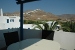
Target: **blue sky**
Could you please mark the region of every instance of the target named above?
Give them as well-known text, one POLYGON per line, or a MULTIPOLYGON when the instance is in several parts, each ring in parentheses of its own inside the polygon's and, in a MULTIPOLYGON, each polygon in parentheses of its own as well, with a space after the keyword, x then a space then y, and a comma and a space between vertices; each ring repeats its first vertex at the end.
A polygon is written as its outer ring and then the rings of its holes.
MULTIPOLYGON (((56 15, 67 14, 75 14, 75 0, 41 0, 39 1, 38 1, 27 3, 24 4, 24 11, 28 10, 32 10, 39 9, 43 10, 47 12, 50 12, 56 15)), ((18 5, 16 4, 16 0, 0 0, 0 8, 4 9, 3 10, 3 12, 13 12, 21 10, 20 9, 20 5, 18 5)))

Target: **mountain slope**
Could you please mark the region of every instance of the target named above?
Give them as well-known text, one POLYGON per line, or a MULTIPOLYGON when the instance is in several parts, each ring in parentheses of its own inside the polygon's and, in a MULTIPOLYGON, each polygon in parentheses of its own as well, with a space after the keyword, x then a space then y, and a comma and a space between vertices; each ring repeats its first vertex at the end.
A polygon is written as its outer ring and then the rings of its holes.
MULTIPOLYGON (((51 13, 47 12, 44 11, 39 9, 34 9, 36 10, 30 10, 24 11, 23 16, 24 14, 24 20, 55 20, 59 19, 64 20, 75 20, 75 14, 65 14, 59 15, 55 15, 51 13)), ((15 12, 11 13, 4 13, 4 15, 9 16, 20 16, 20 12, 15 12)))
POLYGON ((58 15, 59 18, 64 19, 71 20, 75 20, 75 14, 64 14, 62 15, 58 15))
POLYGON ((24 17, 26 18, 24 19, 33 20, 55 20, 59 18, 55 15, 51 13, 44 12, 43 10, 37 9, 36 10, 25 12, 24 17))

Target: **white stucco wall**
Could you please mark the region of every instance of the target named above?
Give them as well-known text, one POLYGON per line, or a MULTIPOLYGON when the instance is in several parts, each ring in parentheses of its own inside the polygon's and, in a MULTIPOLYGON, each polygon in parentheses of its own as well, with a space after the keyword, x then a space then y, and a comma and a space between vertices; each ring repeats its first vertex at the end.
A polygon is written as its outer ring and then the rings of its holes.
POLYGON ((69 32, 64 32, 61 30, 59 31, 55 31, 54 37, 54 41, 56 41, 60 43, 61 47, 62 48, 66 50, 74 50, 75 48, 75 33, 69 32))
POLYGON ((20 24, 18 23, 13 23, 15 24, 11 23, 9 24, 7 23, 6 22, 5 27, 6 29, 11 28, 9 29, 15 28, 19 28, 20 26, 20 24))
POLYGON ((19 22, 20 18, 21 17, 13 16, 9 17, 11 16, 0 16, 0 29, 6 29, 11 28, 9 29, 14 28, 19 28, 20 26, 20 20, 19 22), (10 22, 11 19, 14 19, 14 22, 10 22), (9 23, 7 23, 7 19, 9 19, 9 23))
POLYGON ((33 24, 23 24, 23 28, 28 29, 28 28, 33 29, 32 25, 33 27, 33 24))
POLYGON ((5 24, 4 23, 0 23, 0 30, 3 29, 5 29, 5 24))
POLYGON ((20 21, 20 17, 16 16, 7 16, 9 17, 9 21, 12 19, 14 19, 14 22, 8 22, 11 23, 16 23, 20 22, 19 19, 20 21))
MULTIPOLYGON (((23 28, 28 29, 28 28, 32 29, 36 26, 38 25, 30 24, 23 24, 23 28)), ((36 30, 40 30, 41 29, 36 28, 36 30)), ((43 28, 43 25, 42 24, 38 24, 41 25, 43 28)))
POLYGON ((9 17, 5 16, 0 16, 0 23, 7 23, 7 19, 9 19, 9 17))
POLYGON ((11 28, 9 29, 15 28, 19 28, 20 27, 20 23, 13 23, 15 24, 11 23, 0 23, 0 29, 6 29, 11 28))
POLYGON ((23 39, 24 37, 24 39, 35 38, 42 38, 42 30, 34 30, 28 29, 24 29, 23 39))

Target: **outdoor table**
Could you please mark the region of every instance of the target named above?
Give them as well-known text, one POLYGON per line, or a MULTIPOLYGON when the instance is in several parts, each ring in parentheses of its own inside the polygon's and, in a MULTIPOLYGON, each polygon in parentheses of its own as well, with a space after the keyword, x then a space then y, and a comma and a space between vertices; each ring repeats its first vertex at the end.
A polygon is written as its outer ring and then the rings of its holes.
POLYGON ((27 39, 16 43, 14 43, 8 46, 7 50, 60 50, 60 44, 57 42, 51 40, 41 39, 27 39))

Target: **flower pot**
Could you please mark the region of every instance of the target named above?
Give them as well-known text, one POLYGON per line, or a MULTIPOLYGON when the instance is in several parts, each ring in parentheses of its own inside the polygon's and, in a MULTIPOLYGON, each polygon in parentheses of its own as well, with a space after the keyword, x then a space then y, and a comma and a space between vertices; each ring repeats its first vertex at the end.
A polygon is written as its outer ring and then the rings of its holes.
POLYGON ((54 35, 54 31, 46 30, 42 30, 42 39, 54 40, 53 39, 54 35))

